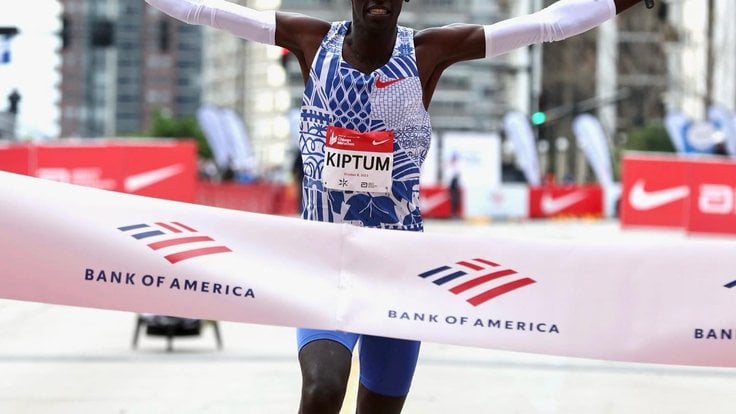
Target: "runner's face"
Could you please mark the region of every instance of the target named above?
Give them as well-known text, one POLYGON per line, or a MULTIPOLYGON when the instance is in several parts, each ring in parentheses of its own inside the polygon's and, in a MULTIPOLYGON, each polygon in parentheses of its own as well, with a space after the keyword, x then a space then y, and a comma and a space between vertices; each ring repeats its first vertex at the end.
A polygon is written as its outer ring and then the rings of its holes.
POLYGON ((401 12, 404 0, 352 0, 353 14, 353 22, 368 29, 382 30, 380 29, 394 29, 397 24, 398 18, 401 12))

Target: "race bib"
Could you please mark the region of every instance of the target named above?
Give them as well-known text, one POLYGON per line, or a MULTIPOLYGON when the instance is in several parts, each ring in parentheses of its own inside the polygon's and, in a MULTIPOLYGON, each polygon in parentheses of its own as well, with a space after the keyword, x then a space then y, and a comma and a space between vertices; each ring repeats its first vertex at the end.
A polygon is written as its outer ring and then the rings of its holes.
POLYGON ((394 131, 382 131, 361 133, 350 129, 328 126, 326 137, 325 162, 323 173, 323 183, 326 188, 347 191, 374 192, 389 192, 392 184, 394 131))

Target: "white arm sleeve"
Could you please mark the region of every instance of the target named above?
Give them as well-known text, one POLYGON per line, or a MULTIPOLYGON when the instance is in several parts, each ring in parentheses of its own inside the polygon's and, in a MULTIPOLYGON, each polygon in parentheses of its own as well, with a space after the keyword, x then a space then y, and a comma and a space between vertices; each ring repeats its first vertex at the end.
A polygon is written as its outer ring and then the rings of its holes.
POLYGON ((275 44, 275 28, 276 24, 275 11, 259 11, 223 0, 145 0, 148 4, 177 19, 190 24, 205 25, 226 31, 242 38, 270 45, 275 44))
POLYGON ((541 42, 549 42, 561 40, 587 31, 614 17, 616 13, 615 0, 561 0, 540 11, 529 15, 516 17, 490 25, 484 26, 486 42, 486 57, 494 57, 518 48, 541 42))

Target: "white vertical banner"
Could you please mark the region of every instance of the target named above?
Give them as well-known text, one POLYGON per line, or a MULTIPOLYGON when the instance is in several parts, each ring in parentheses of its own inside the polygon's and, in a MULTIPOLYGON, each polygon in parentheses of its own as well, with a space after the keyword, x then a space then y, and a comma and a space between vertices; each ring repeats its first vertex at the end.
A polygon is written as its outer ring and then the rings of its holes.
POLYGON ((228 132, 223 123, 221 118, 219 109, 215 106, 211 105, 206 105, 201 107, 197 111, 196 116, 200 127, 203 131, 206 139, 212 151, 215 162, 219 168, 226 168, 231 166, 231 155, 227 139, 228 132))
POLYGON ((421 168, 420 185, 427 186, 435 186, 439 185, 441 172, 440 169, 439 138, 433 131, 431 138, 430 145, 421 168))
POLYGON ((229 108, 221 108, 220 113, 226 134, 225 136, 231 156, 232 166, 235 170, 244 171, 254 171, 256 167, 256 163, 251 142, 246 129, 242 118, 233 110, 229 108))
POLYGON ((689 116, 682 112, 678 111, 668 111, 665 116, 664 122, 666 130, 675 150, 679 154, 684 154, 687 152, 686 147, 686 134, 687 126, 692 122, 689 116))
POLYGON ((711 105, 708 109, 708 119, 722 135, 724 146, 728 155, 732 157, 736 157, 736 116, 734 112, 723 106, 719 105, 711 105))
POLYGON ((573 121, 573 130, 575 134, 578 145, 583 151, 597 177, 600 184, 606 188, 611 187, 614 183, 609 144, 604 130, 601 124, 597 118, 590 114, 580 114, 573 121))
POLYGON ((463 214, 467 217, 475 217, 488 216, 491 210, 490 201, 490 192, 501 184, 501 139, 497 134, 491 133, 447 132, 442 136, 442 183, 448 186, 454 174, 458 174, 460 183, 463 193, 463 214))
POLYGON ((513 111, 506 114, 503 119, 504 129, 507 139, 509 139, 513 147, 518 167, 522 170, 529 185, 533 186, 537 186, 541 185, 541 177, 540 166, 532 127, 527 115, 517 111, 513 111))
POLYGON ((296 108, 292 108, 288 113, 288 117, 290 130, 290 137, 294 148, 299 148, 300 143, 301 127, 301 110, 296 108))

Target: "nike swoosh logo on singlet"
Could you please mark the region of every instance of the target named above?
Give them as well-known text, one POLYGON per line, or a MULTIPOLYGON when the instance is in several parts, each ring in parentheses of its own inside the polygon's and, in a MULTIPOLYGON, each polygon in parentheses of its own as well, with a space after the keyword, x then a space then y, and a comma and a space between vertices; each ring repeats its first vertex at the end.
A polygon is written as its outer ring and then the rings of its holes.
POLYGON ((406 78, 389 79, 391 80, 384 81, 379 78, 379 79, 376 80, 376 87, 380 89, 385 88, 392 85, 405 79, 406 78))

